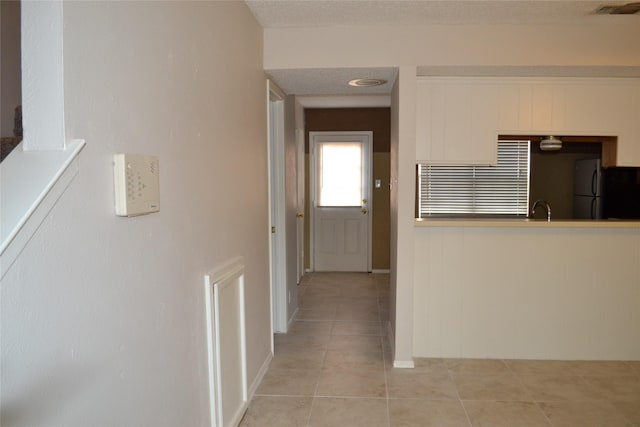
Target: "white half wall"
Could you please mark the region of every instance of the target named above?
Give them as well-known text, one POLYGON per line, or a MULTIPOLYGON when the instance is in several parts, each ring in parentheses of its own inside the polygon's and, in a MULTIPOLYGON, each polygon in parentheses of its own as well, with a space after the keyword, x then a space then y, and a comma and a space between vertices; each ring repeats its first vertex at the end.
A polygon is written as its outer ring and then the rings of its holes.
POLYGON ((422 357, 549 359, 578 359, 640 360, 640 229, 636 226, 622 229, 504 228, 473 228, 429 227, 415 229, 414 356, 422 357))

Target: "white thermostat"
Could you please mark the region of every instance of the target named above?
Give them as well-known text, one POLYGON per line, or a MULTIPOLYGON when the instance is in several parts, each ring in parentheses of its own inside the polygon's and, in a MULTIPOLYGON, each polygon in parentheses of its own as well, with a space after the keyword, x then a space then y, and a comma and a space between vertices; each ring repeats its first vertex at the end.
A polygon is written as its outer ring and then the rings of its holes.
POLYGON ((159 211, 159 159, 155 156, 128 154, 114 154, 115 210, 117 216, 133 216, 151 213, 159 211))

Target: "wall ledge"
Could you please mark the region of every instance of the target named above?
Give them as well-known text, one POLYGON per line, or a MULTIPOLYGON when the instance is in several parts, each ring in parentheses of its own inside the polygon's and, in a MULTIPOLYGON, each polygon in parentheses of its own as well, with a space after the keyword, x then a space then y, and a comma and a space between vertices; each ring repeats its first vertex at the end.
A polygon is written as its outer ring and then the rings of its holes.
POLYGON ((21 143, 0 165, 0 278, 4 276, 27 243, 78 172, 78 155, 85 145, 85 140, 73 140, 62 150, 24 151, 21 143))
POLYGON ((601 228, 640 228, 640 220, 554 220, 550 221, 524 218, 520 219, 514 218, 515 219, 461 218, 457 219, 451 218, 431 218, 427 219, 415 219, 415 228, 451 227, 456 228, 470 227, 483 228, 510 227, 515 228, 588 228, 594 229, 601 228))

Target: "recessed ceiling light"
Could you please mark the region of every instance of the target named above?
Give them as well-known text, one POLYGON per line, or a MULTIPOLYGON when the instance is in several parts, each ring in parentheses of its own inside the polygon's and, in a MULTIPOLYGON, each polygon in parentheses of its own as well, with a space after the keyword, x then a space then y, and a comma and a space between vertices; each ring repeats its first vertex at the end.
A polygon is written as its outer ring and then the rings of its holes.
POLYGON ((350 86, 359 87, 370 87, 379 86, 384 84, 388 81, 383 79, 367 78, 360 78, 358 79, 354 79, 349 81, 348 83, 350 86))

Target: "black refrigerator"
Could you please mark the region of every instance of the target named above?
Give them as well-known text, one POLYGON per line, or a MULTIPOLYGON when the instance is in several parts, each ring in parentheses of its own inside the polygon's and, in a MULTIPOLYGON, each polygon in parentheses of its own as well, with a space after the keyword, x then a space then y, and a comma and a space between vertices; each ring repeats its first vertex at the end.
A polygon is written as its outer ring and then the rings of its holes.
POLYGON ((600 159, 589 159, 575 161, 575 168, 573 198, 573 219, 599 219, 603 218, 603 173, 600 159))
POLYGON ((613 167, 602 169, 600 159, 576 160, 575 167, 573 203, 573 218, 578 219, 640 219, 640 168, 632 167, 613 167))

